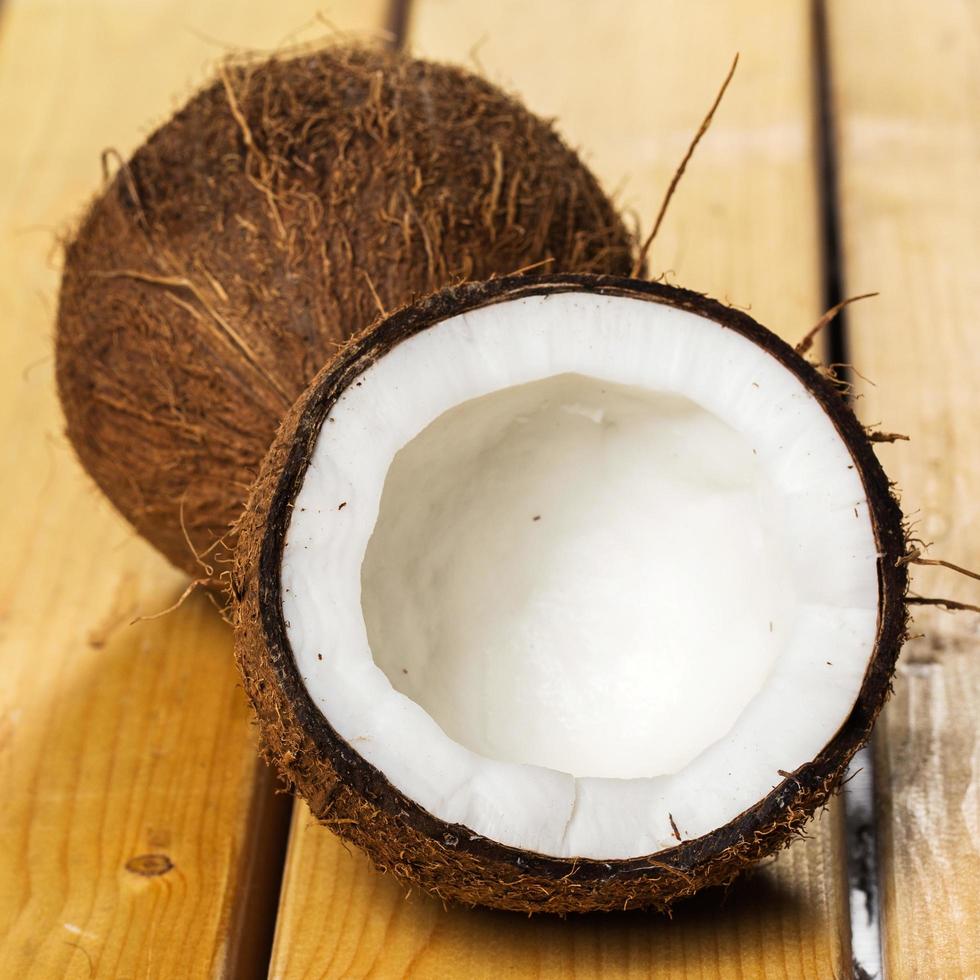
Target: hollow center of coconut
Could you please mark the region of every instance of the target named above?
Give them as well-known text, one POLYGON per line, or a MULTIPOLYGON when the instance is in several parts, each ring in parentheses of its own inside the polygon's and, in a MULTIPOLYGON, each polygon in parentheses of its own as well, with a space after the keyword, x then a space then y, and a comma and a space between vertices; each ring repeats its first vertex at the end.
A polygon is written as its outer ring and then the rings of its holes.
POLYGON ((636 778, 676 772, 729 731, 766 680, 797 619, 806 585, 788 557, 777 489, 745 436, 686 396, 624 385, 581 374, 560 374, 468 400, 442 414, 396 454, 385 480, 379 515, 362 567, 362 605, 373 657, 395 688, 423 706, 449 736, 486 757, 555 768, 579 776, 636 778))
POLYGON ((878 616, 877 552, 866 496, 847 446, 815 395, 764 346, 713 320, 658 302, 573 292, 509 300, 436 323, 393 346, 345 388, 324 423, 294 508, 283 560, 284 612, 293 653, 311 697, 335 731, 397 788, 436 816, 512 846, 559 856, 622 858, 655 852, 724 824, 765 796, 785 773, 813 759, 845 721, 874 650, 878 616))

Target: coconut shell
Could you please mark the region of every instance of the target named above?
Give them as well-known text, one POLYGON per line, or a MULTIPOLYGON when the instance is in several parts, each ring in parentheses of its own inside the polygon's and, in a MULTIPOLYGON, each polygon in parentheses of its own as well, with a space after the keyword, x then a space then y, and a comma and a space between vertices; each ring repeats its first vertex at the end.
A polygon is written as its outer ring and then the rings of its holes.
MULTIPOLYGON (((691 292, 653 283, 607 277, 561 276, 539 279, 516 277, 447 289, 380 322, 324 368, 288 414, 263 463, 243 520, 232 581, 237 661, 260 726, 266 756, 324 824, 366 852, 377 867, 448 901, 522 911, 571 912, 643 907, 662 909, 704 887, 728 883, 750 864, 792 842, 812 815, 840 786, 850 758, 865 741, 888 694, 895 663, 906 634, 906 545, 902 514, 865 431, 838 390, 794 350, 745 314, 691 292), (337 398, 363 370, 403 340, 447 318, 481 306, 520 297, 569 290, 582 290, 667 304, 707 316, 762 346, 802 381, 827 412, 851 452, 866 492, 879 553, 879 614, 876 647, 850 715, 814 760, 782 778, 768 795, 721 828, 660 852, 628 860, 563 859, 514 849, 437 818, 399 791, 332 728, 308 695, 291 653, 281 605, 280 566, 292 508, 323 423, 337 398)), ((786 705, 789 725, 799 705, 786 705)))
POLYGON ((225 65, 217 78, 148 139, 105 186, 67 248, 57 321, 57 380, 70 438, 84 467, 132 525, 175 564, 198 576, 232 543, 229 533, 280 419, 340 344, 380 315, 448 283, 514 272, 540 262, 548 269, 626 273, 631 263, 631 238, 591 174, 552 129, 494 86, 463 70, 381 50, 339 47, 291 58, 225 65))

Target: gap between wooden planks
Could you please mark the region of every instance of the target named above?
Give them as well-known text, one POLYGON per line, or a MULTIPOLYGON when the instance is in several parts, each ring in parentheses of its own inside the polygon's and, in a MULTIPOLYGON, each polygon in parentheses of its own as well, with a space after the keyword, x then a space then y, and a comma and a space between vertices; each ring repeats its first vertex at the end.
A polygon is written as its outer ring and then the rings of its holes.
MULTIPOLYGON (((648 222, 736 51, 742 52, 738 74, 678 193, 651 254, 651 271, 741 306, 794 342, 821 314, 822 270, 812 82, 811 8, 806 2, 705 5, 682 2, 524 3, 513 0, 478 6, 462 0, 414 0, 409 9, 407 43, 417 54, 469 64, 523 97, 534 111, 558 118, 560 130, 584 155, 609 190, 621 186, 620 202, 648 222)), ((449 910, 372 872, 367 862, 313 823, 304 804, 296 807, 271 969, 275 978, 498 977, 846 977, 851 971, 841 809, 836 802, 801 842, 724 896, 716 891, 677 908, 673 920, 643 913, 556 920, 479 911, 449 910)))
MULTIPOLYGON (((855 377, 862 420, 910 435, 911 442, 879 449, 921 537, 934 543, 931 554, 974 568, 980 567, 980 215, 980 23, 975 6, 953 0, 936 0, 926 9, 911 0, 871 0, 858 4, 834 0, 828 6, 846 290, 879 289, 882 296, 848 311, 848 344, 853 365, 874 384, 855 377)), ((899 667, 894 700, 887 706, 876 734, 879 856, 884 968, 889 979, 980 976, 980 616, 925 610, 917 612, 913 632, 927 635, 908 644, 899 667)), ((914 588, 922 594, 979 603, 980 586, 942 569, 916 569, 914 588)))
MULTIPOLYGON (((169 617, 130 627, 133 616, 165 608, 182 589, 184 581, 138 540, 85 479, 64 438, 54 392, 51 338, 58 274, 54 236, 99 187, 101 150, 110 145, 128 154, 204 77, 204 68, 229 46, 275 47, 312 20, 306 0, 244 6, 229 0, 143 0, 139 3, 7 0, 0 11, 0 299, 4 357, 0 359, 0 419, 5 433, 1 467, 6 501, 0 516, 0 869, 0 977, 249 977, 264 974, 289 809, 261 765, 231 655, 231 636, 213 608, 200 596, 169 617)), ((346 28, 380 28, 383 3, 332 3, 332 11, 346 28)))

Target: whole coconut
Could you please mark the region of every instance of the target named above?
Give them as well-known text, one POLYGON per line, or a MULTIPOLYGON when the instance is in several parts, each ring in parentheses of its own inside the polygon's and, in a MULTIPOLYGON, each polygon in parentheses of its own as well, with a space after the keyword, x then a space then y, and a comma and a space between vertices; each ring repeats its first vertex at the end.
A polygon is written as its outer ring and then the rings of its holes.
POLYGON ((632 239, 590 173, 551 128, 498 89, 466 71, 381 50, 343 47, 286 58, 226 64, 217 78, 147 140, 93 203, 66 254, 57 325, 57 378, 69 436, 85 468, 131 524, 176 565, 196 575, 211 575, 229 550, 249 486, 284 413, 340 344, 379 315, 449 282, 507 273, 542 262, 541 271, 629 273, 632 239))

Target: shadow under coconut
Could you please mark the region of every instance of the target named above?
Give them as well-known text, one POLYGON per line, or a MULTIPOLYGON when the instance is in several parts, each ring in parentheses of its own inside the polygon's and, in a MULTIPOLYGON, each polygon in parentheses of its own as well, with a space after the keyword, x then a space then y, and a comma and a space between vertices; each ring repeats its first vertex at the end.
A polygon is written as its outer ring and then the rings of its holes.
POLYGON ((788 948, 831 975, 834 961, 845 962, 847 951, 834 890, 844 887, 828 847, 837 818, 834 803, 810 827, 811 838, 799 841, 725 889, 709 889, 675 906, 672 919, 658 912, 634 911, 571 915, 566 918, 444 906, 437 900, 407 888, 393 877, 375 872, 367 858, 316 823, 303 803, 296 809, 273 958, 273 975, 313 975, 324 978, 370 977, 455 978, 494 980, 502 976, 571 977, 660 977, 700 975, 722 976, 793 975, 784 953, 788 948))
POLYGON ((740 961, 759 962, 781 920, 804 921, 807 899, 804 890, 776 872, 772 863, 726 889, 711 888, 674 906, 672 917, 653 911, 633 911, 572 915, 562 918, 483 910, 450 910, 437 928, 452 945, 469 947, 473 962, 471 976, 482 975, 480 961, 488 973, 511 969, 521 974, 533 964, 543 975, 630 976, 633 969, 646 977, 650 963, 665 973, 675 970, 685 974, 694 963, 714 962, 720 966, 720 976, 740 975, 740 961))

